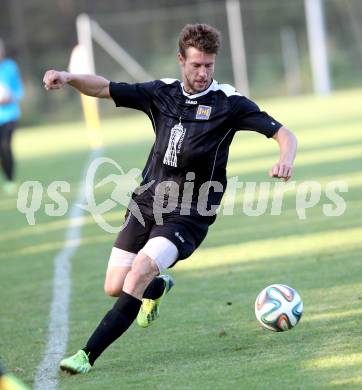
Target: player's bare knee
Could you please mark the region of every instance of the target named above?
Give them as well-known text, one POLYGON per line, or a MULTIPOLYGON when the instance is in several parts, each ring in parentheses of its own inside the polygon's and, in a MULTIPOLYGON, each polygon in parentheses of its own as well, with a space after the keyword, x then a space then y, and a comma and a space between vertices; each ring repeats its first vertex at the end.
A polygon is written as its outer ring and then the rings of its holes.
POLYGON ((129 268, 112 267, 107 269, 107 271, 104 283, 104 290, 107 295, 114 297, 118 297, 122 291, 124 283, 125 278, 130 269, 131 268, 129 268))
POLYGON ((127 281, 129 286, 132 285, 136 286, 139 285, 147 285, 156 275, 156 273, 150 270, 146 270, 141 268, 136 268, 132 269, 129 274, 127 281))
POLYGON ((104 285, 104 290, 107 295, 113 297, 118 297, 120 294, 122 290, 123 285, 121 286, 120 287, 118 283, 116 286, 116 284, 111 282, 106 279, 104 285))
POLYGON ((157 267, 153 260, 144 255, 140 255, 136 260, 126 278, 124 285, 124 290, 130 294, 137 296, 142 295, 144 290, 151 281, 159 272, 157 267))

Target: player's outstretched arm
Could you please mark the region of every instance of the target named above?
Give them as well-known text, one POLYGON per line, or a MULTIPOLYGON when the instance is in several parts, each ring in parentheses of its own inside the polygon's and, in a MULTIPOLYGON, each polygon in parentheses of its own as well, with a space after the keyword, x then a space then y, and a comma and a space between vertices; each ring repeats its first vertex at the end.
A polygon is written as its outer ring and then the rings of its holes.
POLYGON ((70 73, 65 71, 49 70, 45 74, 43 80, 43 85, 46 90, 54 90, 61 89, 64 85, 68 84, 82 93, 86 95, 101 98, 110 98, 109 85, 110 81, 101 76, 96 75, 76 74, 70 73))
POLYGON ((279 145, 280 151, 280 158, 278 162, 271 168, 269 172, 269 176, 274 177, 281 178, 287 181, 292 176, 293 170, 293 165, 296 154, 297 148, 297 140, 294 134, 289 130, 285 127, 283 125, 273 137, 277 141, 279 145))

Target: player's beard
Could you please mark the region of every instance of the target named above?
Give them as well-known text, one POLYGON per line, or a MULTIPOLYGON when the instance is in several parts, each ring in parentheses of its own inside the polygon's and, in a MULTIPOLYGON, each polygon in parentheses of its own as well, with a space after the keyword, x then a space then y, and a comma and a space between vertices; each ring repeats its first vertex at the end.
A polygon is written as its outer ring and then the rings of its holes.
MULTIPOLYGON (((207 89, 210 85, 212 81, 212 77, 210 80, 204 80, 206 81, 202 83, 198 83, 196 79, 192 81, 188 78, 186 77, 187 82, 189 86, 189 89, 191 89, 191 92, 188 93, 195 94, 200 93, 207 89)), ((204 81, 203 79, 202 81, 204 81)))

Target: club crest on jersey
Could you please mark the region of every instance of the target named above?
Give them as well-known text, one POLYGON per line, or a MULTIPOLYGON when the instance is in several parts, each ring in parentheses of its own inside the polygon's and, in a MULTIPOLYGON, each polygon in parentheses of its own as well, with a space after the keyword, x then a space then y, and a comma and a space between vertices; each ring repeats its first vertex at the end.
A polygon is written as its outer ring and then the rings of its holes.
POLYGON ((196 119, 203 120, 208 120, 210 116, 212 108, 213 107, 203 105, 199 105, 197 109, 196 115, 196 119))
POLYGON ((180 152, 183 141, 186 131, 186 130, 183 126, 180 120, 180 123, 176 124, 171 130, 167 149, 164 156, 163 163, 170 166, 177 167, 177 156, 180 152))

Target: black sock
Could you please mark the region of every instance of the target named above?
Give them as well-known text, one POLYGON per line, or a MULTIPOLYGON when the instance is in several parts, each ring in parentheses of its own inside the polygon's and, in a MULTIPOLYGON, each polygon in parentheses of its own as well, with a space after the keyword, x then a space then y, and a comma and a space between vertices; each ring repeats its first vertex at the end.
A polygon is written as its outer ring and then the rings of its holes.
POLYGON ((165 284, 164 280, 160 277, 155 277, 150 283, 147 287, 145 291, 144 290, 143 298, 152 299, 154 300, 160 297, 163 293, 165 288, 165 284))
POLYGON ((93 365, 96 359, 100 356, 103 351, 126 331, 136 318, 142 302, 138 299, 122 291, 122 292, 111 310, 107 313, 94 332, 88 341, 86 346, 83 350, 88 354, 90 364, 93 365))

